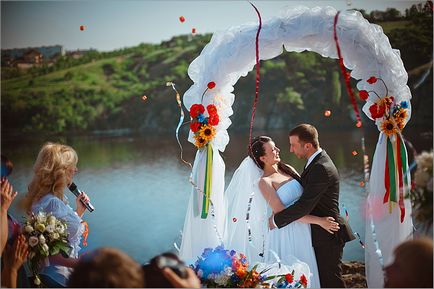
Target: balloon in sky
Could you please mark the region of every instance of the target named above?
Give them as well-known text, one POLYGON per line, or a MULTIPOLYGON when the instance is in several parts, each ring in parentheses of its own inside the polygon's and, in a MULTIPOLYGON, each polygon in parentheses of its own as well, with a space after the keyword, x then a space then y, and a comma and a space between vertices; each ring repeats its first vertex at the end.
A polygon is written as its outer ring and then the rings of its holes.
POLYGON ((84 31, 85 30, 85 26, 84 25, 80 25, 80 31, 84 31))
POLYGON ((179 19, 181 23, 185 22, 185 17, 184 16, 180 16, 179 19))

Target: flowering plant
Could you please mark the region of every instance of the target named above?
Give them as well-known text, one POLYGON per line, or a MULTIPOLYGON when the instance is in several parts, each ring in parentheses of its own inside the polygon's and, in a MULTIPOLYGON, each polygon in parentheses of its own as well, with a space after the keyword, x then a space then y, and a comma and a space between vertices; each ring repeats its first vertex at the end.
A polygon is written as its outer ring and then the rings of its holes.
POLYGON ((417 168, 414 177, 414 182, 410 196, 411 199, 416 210, 414 212, 416 220, 420 222, 425 225, 426 229, 429 229, 433 223, 433 151, 429 152, 424 151, 416 157, 417 168))
POLYGON ((258 263, 249 270, 249 264, 245 255, 232 250, 225 250, 221 245, 214 249, 206 248, 193 267, 194 270, 200 279, 203 286, 210 288, 242 288, 269 287, 270 285, 267 281, 274 279, 279 279, 271 286, 281 288, 296 288, 307 287, 307 279, 303 274, 297 282, 294 277, 294 272, 283 275, 268 276, 264 274, 270 269, 265 269, 260 272, 257 271, 258 263))
POLYGON ((28 242, 30 251, 29 256, 29 264, 32 271, 35 276, 35 280, 34 281, 37 286, 41 284, 38 274, 39 269, 42 262, 46 257, 56 255, 60 253, 63 255, 68 256, 70 249, 68 246, 68 238, 67 225, 65 221, 58 219, 50 213, 40 211, 36 215, 32 213, 27 219, 23 227, 23 233, 28 242))
POLYGON ((379 79, 382 82, 386 90, 385 96, 381 97, 374 91, 369 91, 363 90, 359 91, 359 95, 361 99, 365 101, 368 100, 370 93, 374 93, 379 99, 369 107, 369 112, 371 116, 374 120, 379 120, 379 128, 388 136, 394 135, 403 130, 407 119, 409 117, 408 108, 408 101, 401 101, 400 103, 396 103, 394 97, 388 95, 388 90, 386 85, 382 79, 372 76, 366 81, 371 85, 376 83, 379 79))
POLYGON ((208 105, 206 109, 208 114, 208 116, 205 115, 205 107, 201 104, 193 104, 190 109, 190 115, 192 119, 190 125, 190 130, 194 133, 195 143, 195 147, 201 148, 208 144, 214 137, 216 133, 215 125, 216 127, 219 122, 219 117, 216 106, 213 104, 208 105))

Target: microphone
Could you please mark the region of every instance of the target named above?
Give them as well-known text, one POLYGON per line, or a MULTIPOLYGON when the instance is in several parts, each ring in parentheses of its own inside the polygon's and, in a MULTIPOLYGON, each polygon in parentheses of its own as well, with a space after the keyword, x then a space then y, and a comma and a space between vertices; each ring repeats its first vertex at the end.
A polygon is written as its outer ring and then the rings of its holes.
MULTIPOLYGON (((81 192, 77 187, 73 181, 69 186, 68 188, 77 198, 81 192)), ((93 206, 90 202, 86 202, 81 199, 80 200, 81 202, 86 208, 89 212, 93 212, 94 211, 94 207, 93 206)))

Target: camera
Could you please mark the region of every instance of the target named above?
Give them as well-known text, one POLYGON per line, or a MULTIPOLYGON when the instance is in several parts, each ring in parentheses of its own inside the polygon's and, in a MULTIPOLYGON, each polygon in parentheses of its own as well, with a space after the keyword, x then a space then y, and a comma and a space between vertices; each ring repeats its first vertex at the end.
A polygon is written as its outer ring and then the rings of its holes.
POLYGON ((158 268, 162 270, 163 269, 167 267, 173 270, 179 277, 184 279, 187 278, 187 272, 186 267, 184 263, 178 259, 176 259, 166 256, 158 256, 156 259, 156 264, 158 268))

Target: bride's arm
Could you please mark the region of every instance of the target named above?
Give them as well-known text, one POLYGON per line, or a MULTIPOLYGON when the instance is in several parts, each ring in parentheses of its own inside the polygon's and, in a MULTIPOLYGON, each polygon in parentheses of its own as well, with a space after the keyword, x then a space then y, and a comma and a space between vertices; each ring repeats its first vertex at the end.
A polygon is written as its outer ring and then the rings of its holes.
POLYGON ((268 182, 263 178, 261 178, 259 182, 259 187, 262 194, 264 198, 271 208, 274 214, 283 210, 285 207, 281 202, 274 188, 270 182, 268 182))
POLYGON ((332 234, 334 234, 334 232, 339 230, 339 225, 335 220, 333 217, 320 217, 312 215, 306 215, 296 221, 300 221, 304 223, 315 224, 320 226, 328 232, 332 234))

